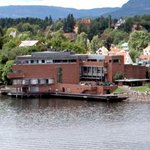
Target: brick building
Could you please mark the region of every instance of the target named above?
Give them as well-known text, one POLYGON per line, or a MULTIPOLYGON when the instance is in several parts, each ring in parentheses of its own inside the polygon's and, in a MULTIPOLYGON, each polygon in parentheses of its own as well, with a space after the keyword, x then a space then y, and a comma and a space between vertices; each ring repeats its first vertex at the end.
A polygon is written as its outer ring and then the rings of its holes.
POLYGON ((110 84, 113 80, 114 75, 118 72, 122 72, 126 77, 131 78, 146 78, 146 68, 140 66, 124 65, 124 57, 118 55, 107 56, 92 54, 88 55, 80 54, 74 54, 70 52, 44 51, 46 52, 35 52, 30 55, 22 56, 18 56, 15 63, 12 68, 13 72, 7 76, 13 81, 13 85, 16 89, 16 92, 54 92, 61 91, 59 92, 80 93, 87 93, 100 94, 109 93, 116 89, 117 85, 110 84), (102 85, 102 83, 107 83, 107 85, 102 85), (133 69, 136 68, 136 71, 133 69))

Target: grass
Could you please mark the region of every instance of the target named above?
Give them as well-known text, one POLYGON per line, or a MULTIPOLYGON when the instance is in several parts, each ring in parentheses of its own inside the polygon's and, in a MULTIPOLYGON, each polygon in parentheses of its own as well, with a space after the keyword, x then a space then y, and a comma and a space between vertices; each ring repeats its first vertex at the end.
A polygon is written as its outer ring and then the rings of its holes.
MULTIPOLYGON (((150 83, 146 84, 142 86, 131 87, 131 90, 141 92, 146 92, 146 91, 150 92, 150 83)), ((114 91, 112 92, 116 94, 121 94, 125 92, 126 90, 122 87, 121 86, 119 87, 114 91)))
POLYGON ((146 91, 150 92, 150 84, 146 84, 146 85, 134 87, 132 87, 133 90, 141 92, 146 92, 146 91))
POLYGON ((118 87, 113 93, 119 94, 124 93, 124 89, 120 87, 118 87))

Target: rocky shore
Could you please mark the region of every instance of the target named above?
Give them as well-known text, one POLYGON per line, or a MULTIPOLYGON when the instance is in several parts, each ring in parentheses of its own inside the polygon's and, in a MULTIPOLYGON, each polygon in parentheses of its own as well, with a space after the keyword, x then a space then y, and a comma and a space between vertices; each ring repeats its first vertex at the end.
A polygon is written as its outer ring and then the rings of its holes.
POLYGON ((129 97, 128 100, 131 102, 136 102, 134 101, 139 102, 150 102, 150 92, 146 91, 147 92, 140 92, 132 90, 130 87, 123 87, 125 92, 123 93, 129 97))

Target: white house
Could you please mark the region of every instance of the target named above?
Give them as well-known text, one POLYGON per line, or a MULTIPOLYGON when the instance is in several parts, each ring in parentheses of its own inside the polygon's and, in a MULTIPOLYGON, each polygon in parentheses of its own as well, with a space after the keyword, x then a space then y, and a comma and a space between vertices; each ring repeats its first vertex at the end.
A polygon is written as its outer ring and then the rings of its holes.
POLYGON ((36 46, 39 41, 37 40, 25 40, 24 42, 23 40, 19 46, 20 47, 25 47, 36 46))
POLYGON ((150 55, 150 45, 146 47, 143 51, 143 55, 150 55))
POLYGON ((127 42, 123 43, 121 46, 125 51, 129 51, 129 47, 127 42))

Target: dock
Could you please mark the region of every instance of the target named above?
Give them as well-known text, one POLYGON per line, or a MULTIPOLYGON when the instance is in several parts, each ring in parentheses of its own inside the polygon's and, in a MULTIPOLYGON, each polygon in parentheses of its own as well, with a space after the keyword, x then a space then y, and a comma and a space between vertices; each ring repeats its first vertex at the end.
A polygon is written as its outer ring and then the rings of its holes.
POLYGON ((63 99, 62 98, 68 99, 85 100, 89 101, 110 102, 120 102, 128 99, 128 96, 112 94, 96 95, 98 94, 90 94, 74 93, 59 92, 51 93, 50 92, 44 93, 38 93, 40 92, 32 93, 15 93, 11 92, 13 93, 8 93, 8 95, 13 97, 20 98, 43 98, 41 97, 48 98, 52 98, 54 97, 59 98, 63 99))

